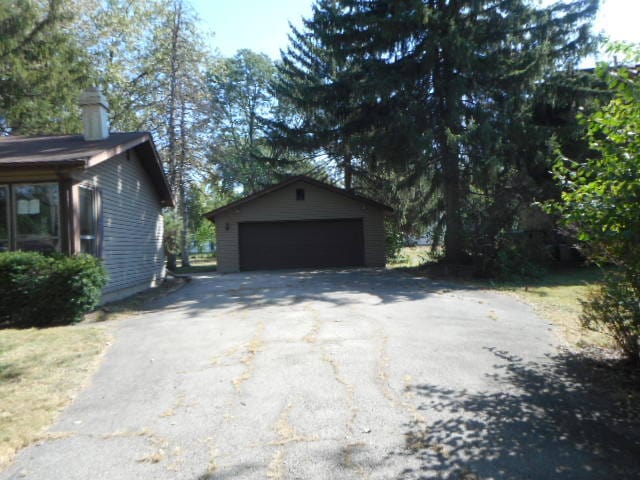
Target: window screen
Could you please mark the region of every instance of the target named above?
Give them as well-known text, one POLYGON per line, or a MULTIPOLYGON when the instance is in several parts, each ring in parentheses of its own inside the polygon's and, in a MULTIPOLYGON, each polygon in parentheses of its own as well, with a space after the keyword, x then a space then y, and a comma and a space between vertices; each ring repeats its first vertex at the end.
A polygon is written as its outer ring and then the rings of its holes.
POLYGON ((7 186, 0 185, 0 252, 5 251, 9 249, 9 217, 8 213, 9 199, 9 191, 7 186))
POLYGON ((59 250, 60 246, 59 192, 57 184, 30 184, 28 185, 17 185, 13 188, 14 194, 13 210, 16 218, 16 247, 20 250, 48 251, 59 250))
POLYGON ((96 255, 97 251, 96 235, 97 227, 96 205, 95 198, 95 191, 91 188, 79 187, 79 205, 80 227, 80 244, 82 252, 96 255))

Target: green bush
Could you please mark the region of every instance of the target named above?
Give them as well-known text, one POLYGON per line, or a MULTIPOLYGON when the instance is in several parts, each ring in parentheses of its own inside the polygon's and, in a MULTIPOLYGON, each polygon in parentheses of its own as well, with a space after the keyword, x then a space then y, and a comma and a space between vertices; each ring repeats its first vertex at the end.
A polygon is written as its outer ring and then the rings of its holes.
POLYGON ((550 259, 549 248, 544 237, 532 232, 502 232, 492 241, 485 239, 472 239, 469 243, 474 265, 474 276, 481 278, 498 278, 502 280, 517 281, 540 278, 546 274, 550 259))
POLYGON ((67 256, 55 255, 48 256, 35 252, 2 252, 0 256, 0 323, 18 325, 43 326, 76 322, 82 319, 83 314, 95 307, 100 299, 102 289, 107 283, 107 274, 99 259, 88 255, 67 256))
POLYGON ((595 330, 603 331, 611 335, 618 346, 628 359, 640 364, 640 293, 621 273, 611 273, 606 275, 604 283, 591 293, 583 303, 583 312, 581 318, 584 327, 595 330))
POLYGON ((499 240, 499 245, 497 253, 497 276, 502 279, 507 280, 513 280, 534 279, 543 277, 547 271, 545 267, 549 262, 550 258, 549 252, 543 240, 543 239, 525 232, 521 234, 502 235, 499 240))
MULTIPOLYGON (((554 168, 554 174, 562 188, 561 201, 547 203, 548 212, 560 214, 564 226, 580 240, 583 253, 592 261, 601 266, 616 266, 616 274, 606 278, 604 283, 584 304, 583 323, 589 327, 605 327, 631 361, 639 362, 638 336, 640 331, 640 164, 640 79, 635 68, 616 67, 610 70, 603 65, 599 65, 597 71, 607 83, 614 97, 591 115, 582 119, 586 127, 591 155, 581 163, 561 156, 554 168)), ((623 55, 622 65, 637 65, 640 60, 640 50, 635 44, 611 45, 610 52, 623 55)))
POLYGON ((400 230, 396 220, 386 220, 384 225, 385 229, 385 235, 386 251, 387 261, 393 261, 398 260, 401 250, 404 245, 404 237, 400 230))

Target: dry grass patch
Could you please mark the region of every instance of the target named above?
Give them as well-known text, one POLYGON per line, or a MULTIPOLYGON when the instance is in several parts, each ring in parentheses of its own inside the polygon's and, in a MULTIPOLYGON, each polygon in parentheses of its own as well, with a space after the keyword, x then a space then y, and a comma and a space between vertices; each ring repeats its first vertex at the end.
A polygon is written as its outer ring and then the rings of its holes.
POLYGON ((581 348, 594 347, 610 349, 615 347, 610 338, 603 333, 585 329, 581 326, 580 317, 582 307, 580 302, 586 298, 588 292, 602 280, 602 272, 595 267, 569 269, 550 273, 540 280, 532 281, 527 283, 523 282, 500 283, 492 286, 498 290, 514 294, 534 307, 539 314, 560 328, 561 334, 569 344, 581 348))
POLYGON ((237 391, 240 391, 243 383, 250 379, 253 373, 255 356, 258 352, 262 350, 263 345, 263 341, 262 339, 265 327, 263 322, 260 322, 250 343, 246 347, 246 352, 241 361, 245 366, 245 368, 241 376, 235 378, 232 382, 237 391))
POLYGON ((46 438, 44 432, 54 421, 59 413, 71 400, 96 369, 100 358, 108 343, 109 335, 103 328, 79 326, 66 326, 44 329, 0 329, 0 418, 0 469, 7 465, 18 450, 39 439, 46 438))

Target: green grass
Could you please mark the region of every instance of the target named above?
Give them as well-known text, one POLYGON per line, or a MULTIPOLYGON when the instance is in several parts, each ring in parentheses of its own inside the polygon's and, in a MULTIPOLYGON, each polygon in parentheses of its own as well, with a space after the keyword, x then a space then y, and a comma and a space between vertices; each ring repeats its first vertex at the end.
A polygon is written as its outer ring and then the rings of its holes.
POLYGON ((389 262, 390 263, 386 266, 393 269, 400 268, 412 268, 417 267, 427 262, 435 260, 430 246, 416 246, 414 247, 405 247, 401 249, 397 257, 389 262))
POLYGON ((191 265, 190 267, 178 267, 175 273, 180 274, 203 273, 216 271, 217 265, 217 261, 215 257, 208 257, 200 258, 196 257, 190 259, 191 265))
POLYGON ((18 450, 41 438, 46 438, 46 430, 55 420, 61 410, 70 402, 96 369, 102 354, 108 345, 109 335, 103 328, 80 326, 66 326, 44 329, 4 329, 0 331, 0 470, 9 463, 18 450))

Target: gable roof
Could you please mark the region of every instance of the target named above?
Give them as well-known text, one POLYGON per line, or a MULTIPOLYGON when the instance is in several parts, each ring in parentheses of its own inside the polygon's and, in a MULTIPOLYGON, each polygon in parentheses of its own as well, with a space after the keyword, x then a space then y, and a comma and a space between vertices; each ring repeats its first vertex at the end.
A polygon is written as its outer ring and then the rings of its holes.
POLYGON ((275 185, 266 188, 204 214, 204 217, 213 220, 218 215, 226 211, 240 206, 258 199, 264 196, 282 189, 297 182, 303 182, 332 192, 344 196, 353 200, 365 203, 388 212, 393 212, 393 208, 368 198, 338 187, 314 179, 304 175, 297 175, 289 178, 275 185))
POLYGON ((160 196, 162 204, 166 206, 173 206, 173 198, 162 167, 162 163, 150 133, 146 132, 127 132, 125 133, 112 133, 105 140, 86 141, 82 135, 17 136, 10 136, 0 137, 0 171, 7 169, 40 168, 86 168, 94 166, 119 154, 135 148, 143 167, 150 177, 160 196))

